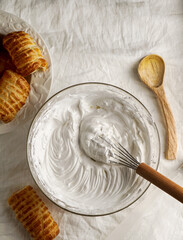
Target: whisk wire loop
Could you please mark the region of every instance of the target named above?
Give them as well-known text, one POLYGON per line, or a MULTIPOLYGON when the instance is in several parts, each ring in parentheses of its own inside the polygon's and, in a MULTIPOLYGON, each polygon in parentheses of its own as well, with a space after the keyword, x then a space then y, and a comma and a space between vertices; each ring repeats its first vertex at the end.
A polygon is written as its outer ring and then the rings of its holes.
POLYGON ((123 165, 123 166, 134 169, 135 171, 136 167, 136 166, 131 165, 133 164, 127 163, 127 162, 122 160, 121 158, 115 157, 112 156, 112 158, 116 161, 112 161, 110 162, 115 162, 117 164, 123 165))
MULTIPOLYGON (((110 145, 108 146, 111 146, 113 150, 117 151, 113 153, 114 155, 115 156, 110 156, 115 160, 114 163, 118 164, 122 164, 123 166, 131 168, 135 170, 136 170, 140 163, 124 148, 121 144, 114 139, 114 141, 117 143, 111 143, 107 140, 104 138, 100 136, 101 140, 102 139, 110 145)), ((113 162, 112 159, 111 162, 113 162)))

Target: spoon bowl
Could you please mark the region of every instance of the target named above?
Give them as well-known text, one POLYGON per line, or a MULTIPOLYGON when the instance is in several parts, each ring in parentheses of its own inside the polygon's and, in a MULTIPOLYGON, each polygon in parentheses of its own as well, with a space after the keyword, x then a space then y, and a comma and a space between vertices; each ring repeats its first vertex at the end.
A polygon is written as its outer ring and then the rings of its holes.
POLYGON ((165 70, 165 64, 163 60, 160 56, 156 55, 150 55, 143 58, 143 59, 140 63, 138 68, 138 72, 142 81, 149 87, 152 88, 156 88, 162 85, 163 83, 164 74, 165 70))

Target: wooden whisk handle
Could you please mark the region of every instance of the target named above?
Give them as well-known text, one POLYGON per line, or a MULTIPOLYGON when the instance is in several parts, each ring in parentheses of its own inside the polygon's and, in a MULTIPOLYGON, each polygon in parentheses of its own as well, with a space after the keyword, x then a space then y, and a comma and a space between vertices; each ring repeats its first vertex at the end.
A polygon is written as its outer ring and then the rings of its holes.
POLYGON ((141 163, 136 170, 137 175, 138 174, 153 184, 158 187, 162 190, 170 195, 182 203, 183 203, 183 188, 163 175, 152 168, 146 164, 145 163, 141 163))

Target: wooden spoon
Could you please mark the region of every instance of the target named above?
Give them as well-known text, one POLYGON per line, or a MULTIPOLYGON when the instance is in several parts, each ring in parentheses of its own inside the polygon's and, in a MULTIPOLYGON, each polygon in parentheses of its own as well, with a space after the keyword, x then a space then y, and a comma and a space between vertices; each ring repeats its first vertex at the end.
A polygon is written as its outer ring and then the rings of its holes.
POLYGON ((163 81, 165 69, 165 64, 163 60, 160 56, 156 55, 149 55, 144 58, 143 58, 139 64, 138 69, 138 73, 140 77, 140 78, 150 89, 154 91, 158 98, 162 106, 163 111, 166 123, 167 135, 167 141, 166 158, 172 160, 172 159, 176 159, 177 146, 177 142, 176 131, 175 123, 169 104, 168 104, 163 85, 163 81))

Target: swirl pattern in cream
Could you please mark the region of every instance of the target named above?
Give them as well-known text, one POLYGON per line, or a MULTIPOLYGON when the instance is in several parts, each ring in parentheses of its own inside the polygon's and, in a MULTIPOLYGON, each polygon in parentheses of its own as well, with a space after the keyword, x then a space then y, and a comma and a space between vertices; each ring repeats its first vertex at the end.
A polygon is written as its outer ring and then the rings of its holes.
POLYGON ((135 171, 122 166, 109 165, 108 163, 113 155, 112 151, 108 145, 98 136, 101 136, 111 141, 116 138, 125 148, 127 148, 138 161, 146 161, 150 155, 150 140, 149 131, 143 119, 135 108, 128 103, 125 99, 121 99, 120 96, 111 92, 100 92, 90 91, 88 94, 82 92, 78 94, 73 94, 57 100, 55 104, 49 104, 46 110, 42 112, 34 128, 36 139, 33 144, 36 157, 38 159, 36 168, 38 172, 39 179, 42 183, 55 199, 60 201, 62 206, 72 211, 81 212, 77 209, 83 209, 82 213, 93 211, 100 212, 100 209, 110 209, 121 201, 125 200, 142 178, 136 176, 135 171))

